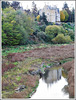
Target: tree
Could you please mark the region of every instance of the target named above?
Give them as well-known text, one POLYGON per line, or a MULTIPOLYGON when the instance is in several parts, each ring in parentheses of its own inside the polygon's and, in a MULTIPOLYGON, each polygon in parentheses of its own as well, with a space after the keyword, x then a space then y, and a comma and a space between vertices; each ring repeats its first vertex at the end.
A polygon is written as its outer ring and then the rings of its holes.
POLYGON ((16 10, 20 8, 20 3, 15 1, 14 0, 11 4, 11 8, 12 7, 16 10))
POLYGON ((65 20, 65 16, 63 12, 64 11, 60 11, 60 20, 63 21, 65 20))
POLYGON ((36 17, 38 22, 39 20, 40 22, 40 15, 39 15, 36 17))
POLYGON ((43 12, 41 17, 40 15, 40 20, 43 20, 43 23, 44 21, 47 26, 48 24, 47 17, 46 16, 44 12, 43 12))
POLYGON ((6 9, 5 8, 10 6, 10 3, 5 1, 2 1, 2 9, 6 9))
POLYGON ((63 8, 63 10, 69 9, 68 5, 65 1, 63 8))
POLYGON ((68 9, 66 9, 67 12, 69 16, 67 21, 70 22, 72 22, 72 12, 68 9))
POLYGON ((63 12, 65 16, 65 20, 64 21, 66 22, 68 20, 69 16, 66 10, 63 10, 63 12))
POLYGON ((72 12, 72 22, 75 22, 75 9, 73 7, 72 12))
POLYGON ((2 15, 2 44, 5 45, 15 45, 22 44, 26 44, 27 41, 31 33, 32 33, 32 35, 34 30, 32 28, 34 24, 33 20, 31 20, 33 19, 29 17, 31 16, 26 16, 28 15, 23 12, 19 10, 16 10, 11 7, 8 8, 4 9, 2 15))
POLYGON ((32 5, 32 12, 35 17, 37 17, 38 13, 36 5, 33 0, 32 5))

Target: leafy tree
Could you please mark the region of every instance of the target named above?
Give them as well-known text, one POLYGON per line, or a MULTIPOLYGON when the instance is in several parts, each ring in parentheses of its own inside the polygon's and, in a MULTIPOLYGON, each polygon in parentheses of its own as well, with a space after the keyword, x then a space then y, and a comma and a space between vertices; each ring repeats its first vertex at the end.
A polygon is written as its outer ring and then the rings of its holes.
POLYGON ((39 15, 36 17, 38 22, 39 20, 40 22, 40 15, 39 15))
POLYGON ((19 44, 21 37, 21 33, 20 35, 19 31, 16 30, 15 22, 16 24, 15 17, 16 13, 14 9, 10 7, 11 8, 8 8, 4 9, 2 19, 2 40, 3 44, 10 45, 14 45, 19 44), (4 36, 5 36, 5 37, 4 38, 4 36))
POLYGON ((31 20, 30 16, 28 16, 24 13, 19 10, 16 10, 11 7, 4 9, 2 13, 2 44, 5 45, 13 45, 22 44, 26 44, 26 42, 28 39, 31 33, 33 33, 33 31, 34 31, 32 27, 33 27, 34 23, 32 19, 31 20))
POLYGON ((63 10, 67 11, 68 15, 66 14, 68 18, 68 21, 66 17, 65 16, 65 21, 72 22, 74 22, 74 18, 75 20, 74 15, 74 7, 71 12, 71 9, 70 11, 68 5, 65 1, 64 5, 63 10), (69 14, 69 18, 68 16, 69 14))
POLYGON ((20 3, 15 1, 14 0, 11 4, 11 8, 12 7, 16 10, 20 8, 20 3))
POLYGON ((40 21, 41 19, 44 23, 45 22, 46 25, 48 25, 47 17, 46 16, 44 12, 43 12, 41 17, 40 15, 40 21))
POLYGON ((63 8, 63 10, 69 9, 68 5, 65 1, 63 8))
POLYGON ((63 10, 63 12, 65 16, 65 20, 64 21, 66 22, 68 20, 69 16, 66 10, 63 10))
POLYGON ((32 12, 35 17, 37 17, 38 13, 36 5, 33 0, 32 5, 32 12))
POLYGON ((72 22, 72 12, 68 9, 66 9, 67 12, 69 16, 67 21, 70 22, 72 22))
POLYGON ((63 12, 64 11, 60 11, 60 20, 63 21, 65 20, 65 16, 63 12))
POLYGON ((72 12, 72 22, 75 22, 75 9, 73 7, 72 12))
POLYGON ((10 3, 5 1, 2 1, 2 9, 4 9, 10 6, 10 3))

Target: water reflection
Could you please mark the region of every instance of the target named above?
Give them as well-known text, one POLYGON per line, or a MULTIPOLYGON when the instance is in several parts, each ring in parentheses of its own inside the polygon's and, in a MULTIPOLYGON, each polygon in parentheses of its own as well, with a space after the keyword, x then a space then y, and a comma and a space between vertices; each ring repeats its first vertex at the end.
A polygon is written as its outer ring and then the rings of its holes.
POLYGON ((62 75, 62 71, 60 67, 59 69, 55 70, 57 69, 51 70, 46 70, 45 74, 42 76, 42 80, 46 82, 44 83, 47 83, 47 85, 53 84, 51 83, 58 81, 56 80, 60 80, 62 75))
POLYGON ((39 81, 39 85, 37 89, 36 94, 35 92, 31 98, 32 99, 69 99, 69 94, 65 94, 63 90, 62 92, 62 90, 65 85, 69 85, 68 84, 66 80, 62 75, 62 68, 57 68, 53 69, 47 70, 46 71, 45 73, 39 81))

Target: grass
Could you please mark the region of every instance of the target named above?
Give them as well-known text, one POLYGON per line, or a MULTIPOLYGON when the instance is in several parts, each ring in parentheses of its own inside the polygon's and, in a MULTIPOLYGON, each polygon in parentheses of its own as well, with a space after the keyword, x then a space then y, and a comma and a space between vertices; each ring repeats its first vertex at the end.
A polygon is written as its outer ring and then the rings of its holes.
MULTIPOLYGON (((9 71, 9 70, 5 72, 4 73, 2 77, 3 84, 2 82, 3 85, 4 83, 3 88, 3 92, 2 90, 3 96, 3 98, 7 98, 9 95, 13 95, 14 92, 15 94, 15 88, 16 88, 20 85, 26 84, 27 81, 28 83, 28 77, 25 77, 27 72, 31 69, 37 70, 39 66, 43 63, 41 62, 46 62, 47 64, 48 65, 53 66, 54 64, 55 63, 50 60, 52 59, 41 59, 30 57, 28 58, 27 58, 23 61, 13 62, 11 63, 17 66, 13 68, 9 71)), ((22 52, 30 50, 37 48, 41 48, 46 47, 57 46, 66 45, 68 44, 54 44, 56 45, 52 44, 39 44, 35 45, 17 46, 6 47, 4 48, 3 46, 2 55, 5 56, 9 53, 11 53, 22 52)), ((40 79, 35 80, 35 82, 37 82, 34 87, 30 86, 29 86, 30 84, 29 82, 29 84, 26 89, 27 93, 26 97, 29 97, 30 95, 30 90, 33 91, 35 91, 38 85, 38 80, 40 79), (28 89, 29 88, 29 91, 28 89)), ((69 59, 60 60, 61 64, 65 63, 66 62, 70 61, 74 58, 67 58, 69 59)), ((43 67, 44 67, 45 69, 46 65, 45 63, 43 67)), ((8 64, 11 62, 7 62, 7 59, 6 62, 8 64)), ((64 74, 63 72, 64 77, 66 77, 64 74)), ((33 75, 32 77, 34 77, 33 75)))
POLYGON ((40 48, 47 47, 55 46, 68 45, 66 44, 52 44, 44 43, 46 44, 41 43, 43 44, 37 44, 29 45, 15 46, 6 46, 8 47, 3 46, 2 52, 2 56, 6 56, 10 53, 16 53, 28 51, 36 48, 40 48))
MULTIPOLYGON (((43 68, 46 68, 47 65, 50 66, 55 66, 56 62, 52 62, 51 60, 47 59, 50 63, 49 64, 45 65, 44 63, 43 68)), ((66 59, 60 60, 60 63, 63 64, 69 61, 71 61, 75 58, 68 58, 66 59)))
POLYGON ((75 58, 66 58, 68 59, 60 60, 61 64, 63 64, 69 61, 71 61, 75 58))
POLYGON ((38 65, 42 63, 42 59, 31 58, 27 58, 23 61, 19 62, 15 62, 16 66, 17 67, 12 68, 9 72, 9 70, 5 72, 4 73, 2 77, 3 84, 2 82, 3 85, 4 83, 3 88, 2 93, 3 91, 2 97, 4 98, 8 98, 9 94, 11 96, 15 93, 15 89, 19 86, 25 84, 27 84, 26 92, 27 92, 26 98, 27 96, 28 98, 31 91, 35 91, 35 89, 38 85, 38 81, 39 79, 37 77, 35 76, 30 76, 33 78, 33 77, 36 78, 35 77, 37 78, 35 79, 34 80, 35 87, 34 85, 34 87, 32 86, 27 85, 30 84, 32 85, 34 83, 29 83, 28 83, 30 80, 32 81, 30 82, 32 82, 33 79, 32 79, 29 80, 29 81, 26 79, 28 79, 27 74, 24 73, 28 72, 29 69, 33 68, 34 69, 38 69, 38 67, 32 67, 36 65, 36 66, 40 66, 38 65), (30 90, 28 90, 29 87, 30 90))
POLYGON ((38 86, 39 82, 37 79, 36 84, 36 86, 32 88, 32 93, 29 93, 27 97, 28 98, 30 98, 36 90, 38 86))

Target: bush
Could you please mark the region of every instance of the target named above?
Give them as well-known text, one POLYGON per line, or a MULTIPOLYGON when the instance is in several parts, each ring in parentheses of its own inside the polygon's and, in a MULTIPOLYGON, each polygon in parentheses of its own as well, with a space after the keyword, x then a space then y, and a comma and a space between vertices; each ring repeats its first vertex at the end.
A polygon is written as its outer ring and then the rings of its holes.
POLYGON ((53 43, 65 43, 66 41, 64 35, 65 34, 58 34, 53 40, 52 38, 53 43))
POLYGON ((42 31, 40 32, 38 32, 37 35, 38 39, 42 41, 46 41, 47 37, 46 33, 42 31))
POLYGON ((74 42, 75 33, 73 31, 69 31, 68 34, 71 38, 74 42))
POLYGON ((71 40, 70 36, 64 36, 64 34, 58 34, 53 40, 52 38, 52 42, 55 43, 60 43, 58 44, 62 43, 60 44, 65 43, 69 43, 73 41, 71 40))
POLYGON ((60 27, 61 31, 59 32, 64 33, 65 33, 65 29, 61 26, 60 27))
POLYGON ((71 36, 66 35, 68 36, 65 36, 66 43, 68 43, 72 42, 71 38, 69 37, 71 36))
POLYGON ((50 39, 52 39, 58 35, 58 32, 59 34, 62 30, 63 32, 62 27, 55 25, 50 25, 46 27, 45 31, 48 36, 49 34, 50 39))
POLYGON ((41 31, 44 31, 45 32, 46 25, 44 24, 45 25, 40 25, 40 27, 39 27, 41 31))

